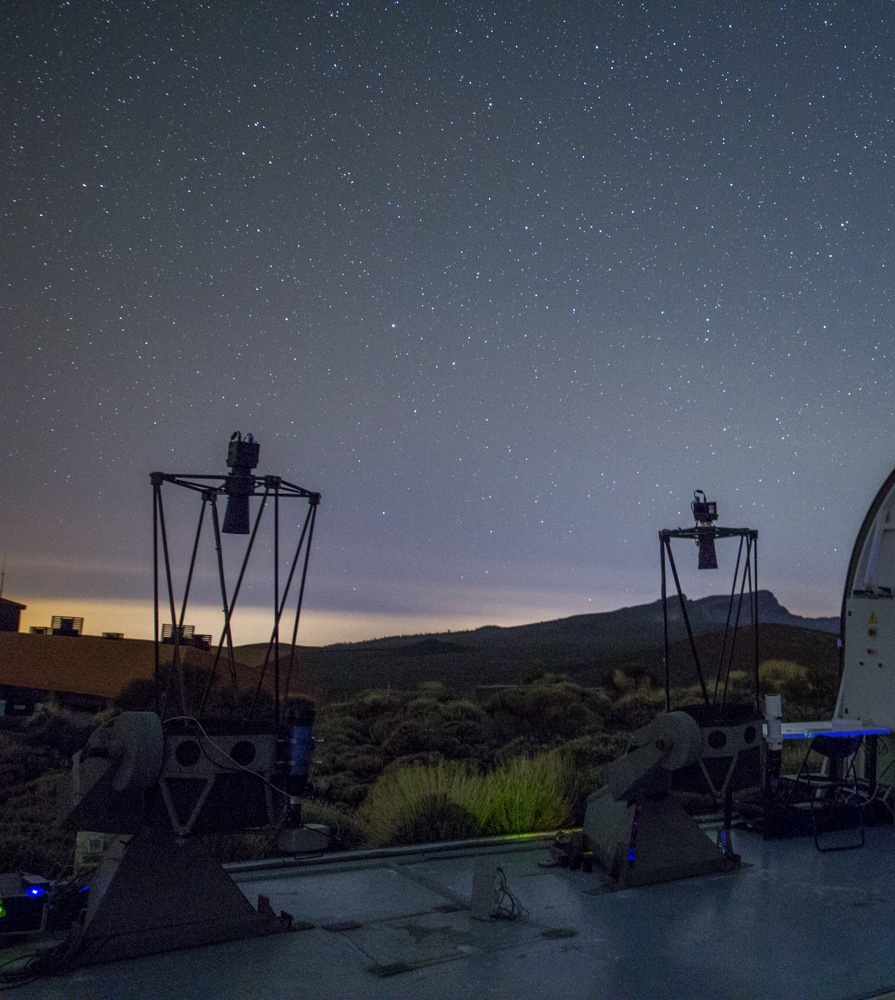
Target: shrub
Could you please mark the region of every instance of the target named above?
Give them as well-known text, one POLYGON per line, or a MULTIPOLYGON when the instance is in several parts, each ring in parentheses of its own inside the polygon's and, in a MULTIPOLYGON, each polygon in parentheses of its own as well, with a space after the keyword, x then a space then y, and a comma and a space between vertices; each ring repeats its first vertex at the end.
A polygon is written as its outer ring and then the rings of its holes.
POLYGON ((567 819, 574 794, 574 773, 567 758, 555 751, 532 758, 522 757, 514 758, 487 774, 480 774, 467 763, 451 761, 387 769, 372 788, 357 816, 367 829, 370 842, 376 845, 403 844, 462 838, 484 834, 509 834, 556 828, 567 819))
POLYGON ((411 810, 407 811, 394 828, 389 841, 392 845, 404 845, 473 838, 483 835, 484 830, 477 818, 467 809, 452 799, 445 792, 423 794, 411 810))
MULTIPOLYGON (((366 828, 369 842, 377 846, 411 842, 408 837, 413 836, 419 839, 450 839, 453 835, 446 820, 459 818, 455 807, 467 799, 471 773, 469 764, 440 761, 436 764, 388 768, 372 787, 357 816, 366 828)), ((465 831, 468 827, 465 819, 460 825, 465 831)))
POLYGON ((502 742, 521 736, 540 743, 551 743, 557 740, 581 735, 589 726, 598 724, 602 709, 602 703, 598 694, 573 683, 565 681, 554 682, 549 674, 541 682, 509 687, 495 692, 483 706, 490 720, 489 730, 492 738, 502 742))
POLYGON ((154 680, 146 679, 135 679, 128 684, 120 694, 117 700, 117 706, 123 711, 154 711, 156 706, 157 688, 154 680))
POLYGON ((44 748, 59 756, 60 760, 66 760, 85 746, 91 733, 96 727, 109 719, 110 714, 92 715, 76 713, 50 705, 45 707, 39 712, 28 718, 19 735, 19 742, 27 747, 44 748))
POLYGON ((601 733, 586 736, 564 743, 562 751, 570 759, 570 766, 574 775, 574 796, 571 812, 571 825, 579 825, 583 822, 587 797, 604 784, 603 767, 623 755, 627 750, 630 738, 628 733, 618 732, 613 734, 601 733))
POLYGON ((54 879, 69 871, 74 853, 74 834, 59 828, 56 814, 57 784, 62 774, 57 772, 46 774, 17 788, 3 804, 3 823, 0 829, 0 871, 23 871, 54 879))
POLYGON ((373 781, 381 772, 386 762, 382 754, 370 750, 362 749, 350 758, 350 770, 357 779, 363 781, 373 781))
POLYGON ((45 747, 27 746, 10 739, 0 739, 0 806, 9 797, 15 794, 20 787, 48 772, 58 769, 62 763, 62 757, 45 747))
POLYGON ((486 832, 494 834, 510 834, 555 829, 568 819, 575 788, 575 774, 568 757, 554 750, 532 757, 516 757, 488 774, 478 776, 480 787, 476 802, 476 811, 486 832))
POLYGON ((634 731, 649 723, 655 716, 665 708, 665 692, 657 688, 636 688, 622 695, 613 705, 606 717, 607 728, 634 731))
POLYGON ((438 704, 437 718, 446 724, 465 723, 480 723, 486 719, 486 713, 480 705, 465 699, 457 698, 450 700, 446 700, 438 704))
POLYGON ((433 729, 417 720, 407 720, 398 724, 392 733, 383 744, 383 751, 392 758, 428 751, 438 750, 442 740, 443 732, 433 729))
POLYGON ((629 673, 621 669, 615 668, 610 676, 603 681, 603 685, 607 690, 610 696, 614 700, 618 697, 639 690, 649 690, 653 685, 653 678, 645 668, 636 670, 629 673))
POLYGON ((350 849, 360 846, 364 837, 364 830, 357 820, 354 811, 313 798, 302 801, 302 816, 305 823, 323 824, 329 827, 331 839, 338 849, 350 849))
POLYGON ((235 833, 206 835, 203 839, 213 857, 222 864, 255 860, 276 855, 276 831, 272 829, 235 833))
POLYGON ((773 659, 762 662, 760 666, 760 676, 762 692, 780 694, 782 698, 784 717, 791 719, 812 718, 831 712, 835 696, 835 690, 826 691, 823 683, 817 684, 805 666, 792 661, 773 659), (830 703, 828 708, 826 702, 830 703))
POLYGON ((314 795, 322 800, 332 803, 340 803, 346 806, 355 807, 359 806, 366 796, 370 785, 363 781, 358 781, 357 777, 350 771, 346 770, 322 776, 315 776, 312 783, 314 795))
POLYGON ((392 712, 401 700, 400 694, 381 690, 372 690, 364 693, 344 702, 332 704, 324 708, 322 713, 323 717, 349 717, 361 722, 367 722, 378 719, 392 712))

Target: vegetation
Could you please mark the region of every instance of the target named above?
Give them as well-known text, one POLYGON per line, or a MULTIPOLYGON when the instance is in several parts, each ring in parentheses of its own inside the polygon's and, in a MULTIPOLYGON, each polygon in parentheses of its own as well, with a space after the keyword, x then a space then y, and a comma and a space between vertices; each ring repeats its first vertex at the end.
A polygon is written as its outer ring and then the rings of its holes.
MULTIPOLYGON (((329 825, 340 847, 400 844, 549 829, 582 821, 585 797, 602 783, 602 767, 625 751, 631 734, 664 708, 665 693, 649 660, 605 671, 599 684, 586 684, 535 665, 522 682, 453 690, 442 681, 428 680, 411 689, 368 690, 319 706, 311 793, 304 805, 304 820, 329 825)), ((53 876, 71 865, 73 837, 54 826, 54 789, 71 756, 105 717, 85 717, 51 709, 29 720, 0 719, 0 807, 5 819, 0 835, 0 871, 23 870, 53 876)), ((762 690, 782 693, 787 719, 829 717, 834 707, 837 675, 828 660, 811 666, 811 658, 770 657, 761 665, 762 690)), ((213 849, 223 861, 275 853, 275 830, 212 839, 213 849)), ((751 689, 751 675, 737 664, 727 680, 727 699, 740 702, 751 689)), ((672 688, 672 707, 700 702, 702 690, 689 678, 672 688)), ((145 693, 135 689, 127 692, 127 708, 142 707, 145 693)), ((221 710, 230 707, 223 697, 216 703, 221 710)))
POLYGON ((554 829, 570 820, 576 776, 570 759, 556 750, 532 756, 513 757, 489 772, 481 773, 469 762, 439 760, 434 763, 391 768, 381 775, 372 787, 358 815, 370 843, 377 845, 407 844, 499 834, 510 834, 554 829))
POLYGON ((787 660, 773 659, 761 663, 760 676, 763 689, 781 695, 789 718, 793 721, 831 717, 835 704, 836 691, 830 683, 830 677, 810 670, 803 664, 787 660))
POLYGON ((0 813, 4 817, 0 829, 0 871, 26 871, 54 878, 71 869, 74 853, 74 839, 70 832, 61 831, 57 821, 57 786, 71 755, 83 746, 92 730, 103 718, 82 716, 50 709, 28 720, 0 718, 0 813))

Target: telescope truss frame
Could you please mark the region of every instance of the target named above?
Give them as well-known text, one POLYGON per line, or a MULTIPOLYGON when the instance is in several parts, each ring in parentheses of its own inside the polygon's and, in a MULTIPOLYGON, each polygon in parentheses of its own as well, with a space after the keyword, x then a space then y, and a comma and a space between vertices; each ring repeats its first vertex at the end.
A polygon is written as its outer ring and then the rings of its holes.
POLYGON ((253 717, 272 658, 274 674, 274 726, 279 726, 282 707, 287 703, 295 661, 297 636, 305 590, 313 533, 321 494, 296 485, 274 475, 255 476, 251 495, 261 498, 233 587, 228 588, 224 565, 221 523, 217 505, 218 497, 226 497, 225 485, 229 477, 224 475, 174 474, 155 472, 150 475, 153 492, 154 674, 156 687, 156 710, 163 718, 176 715, 201 719, 225 651, 234 695, 239 693, 231 625, 239 596, 265 510, 272 499, 273 511, 273 626, 248 716, 253 717), (181 653, 184 626, 206 513, 209 508, 224 619, 212 666, 197 709, 192 712, 187 694, 181 653), (175 591, 162 490, 165 482, 201 494, 201 504, 182 596, 178 602, 175 591), (307 500, 308 508, 291 558, 281 559, 281 523, 280 500, 307 500), (160 606, 162 575, 165 582, 165 599, 174 627, 172 660, 162 685, 160 606), (292 624, 290 648, 284 683, 280 667, 280 627, 290 593, 295 593, 295 611, 292 624), (176 679, 179 711, 167 712, 172 683, 176 679), (298 570, 297 590, 292 590, 298 570), (280 582, 285 567, 285 582, 280 582))
POLYGON ((745 599, 754 631, 753 652, 753 672, 756 714, 760 715, 758 591, 758 533, 756 529, 740 528, 727 528, 715 525, 659 530, 661 557, 661 593, 663 616, 663 626, 666 711, 671 711, 670 680, 669 598, 667 583, 667 568, 670 567, 693 660, 706 709, 719 720, 723 717, 743 605, 745 599), (738 552, 729 599, 723 639, 715 676, 714 690, 710 697, 694 636, 671 545, 672 539, 691 539, 699 544, 706 539, 739 538, 738 552))

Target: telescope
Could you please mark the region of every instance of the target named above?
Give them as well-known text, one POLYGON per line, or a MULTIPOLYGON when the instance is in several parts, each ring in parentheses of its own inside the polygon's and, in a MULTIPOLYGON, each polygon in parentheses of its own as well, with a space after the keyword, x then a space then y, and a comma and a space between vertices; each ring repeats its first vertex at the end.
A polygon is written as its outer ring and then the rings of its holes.
POLYGON ((249 500, 255 489, 255 478, 252 471, 258 466, 260 451, 260 444, 254 440, 252 434, 248 434, 244 441, 240 432, 234 432, 229 442, 227 464, 231 471, 224 482, 223 491, 228 497, 222 528, 222 533, 246 535, 250 533, 249 500))

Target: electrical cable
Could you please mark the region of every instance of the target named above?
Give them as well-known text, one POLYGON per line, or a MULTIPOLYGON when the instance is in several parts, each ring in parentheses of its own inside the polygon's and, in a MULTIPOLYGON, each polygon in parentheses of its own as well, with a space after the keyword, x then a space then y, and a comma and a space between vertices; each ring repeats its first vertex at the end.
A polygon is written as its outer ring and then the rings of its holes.
POLYGON ((529 912, 509 888, 505 872, 503 868, 499 866, 494 870, 497 876, 497 890, 500 894, 500 900, 491 912, 491 916, 499 919, 514 920, 527 917, 529 912))
MULTIPOLYGON (((76 932, 73 928, 59 943, 53 946, 37 949, 31 953, 14 956, 0 964, 0 986, 9 989, 24 985, 43 977, 62 973, 73 967, 73 960, 80 950, 76 932), (23 963, 20 968, 2 971, 17 963, 23 963)), ((47 929, 36 933, 47 935, 58 925, 61 911, 65 911, 66 904, 76 901, 88 887, 86 881, 93 873, 95 866, 87 869, 82 869, 66 880, 52 882, 48 892, 47 907, 47 929)), ((65 922, 70 927, 75 913, 82 910, 85 902, 71 909, 72 917, 65 922)))
POLYGON ((163 725, 174 722, 188 722, 194 724, 203 738, 223 757, 233 763, 233 768, 227 768, 211 758, 200 744, 200 749, 209 761, 217 767, 223 767, 227 770, 242 771, 252 775, 262 781, 279 794, 288 799, 292 798, 289 793, 280 788, 262 774, 238 762, 210 737, 198 719, 191 716, 176 716, 163 720, 163 725))
POLYGON ((79 942, 74 932, 70 932, 61 943, 50 948, 39 949, 27 956, 16 956, 0 965, 0 983, 6 990, 26 985, 44 977, 60 974, 73 968, 73 961, 79 950, 79 942), (23 960, 24 964, 19 968, 5 972, 1 971, 8 966, 23 960))
POLYGON ((876 787, 872 795, 865 798, 863 805, 869 805, 876 801, 880 801, 888 807, 887 797, 892 794, 892 785, 882 786, 881 779, 887 775, 895 766, 895 759, 889 761, 889 762, 877 776, 876 783, 876 787))

